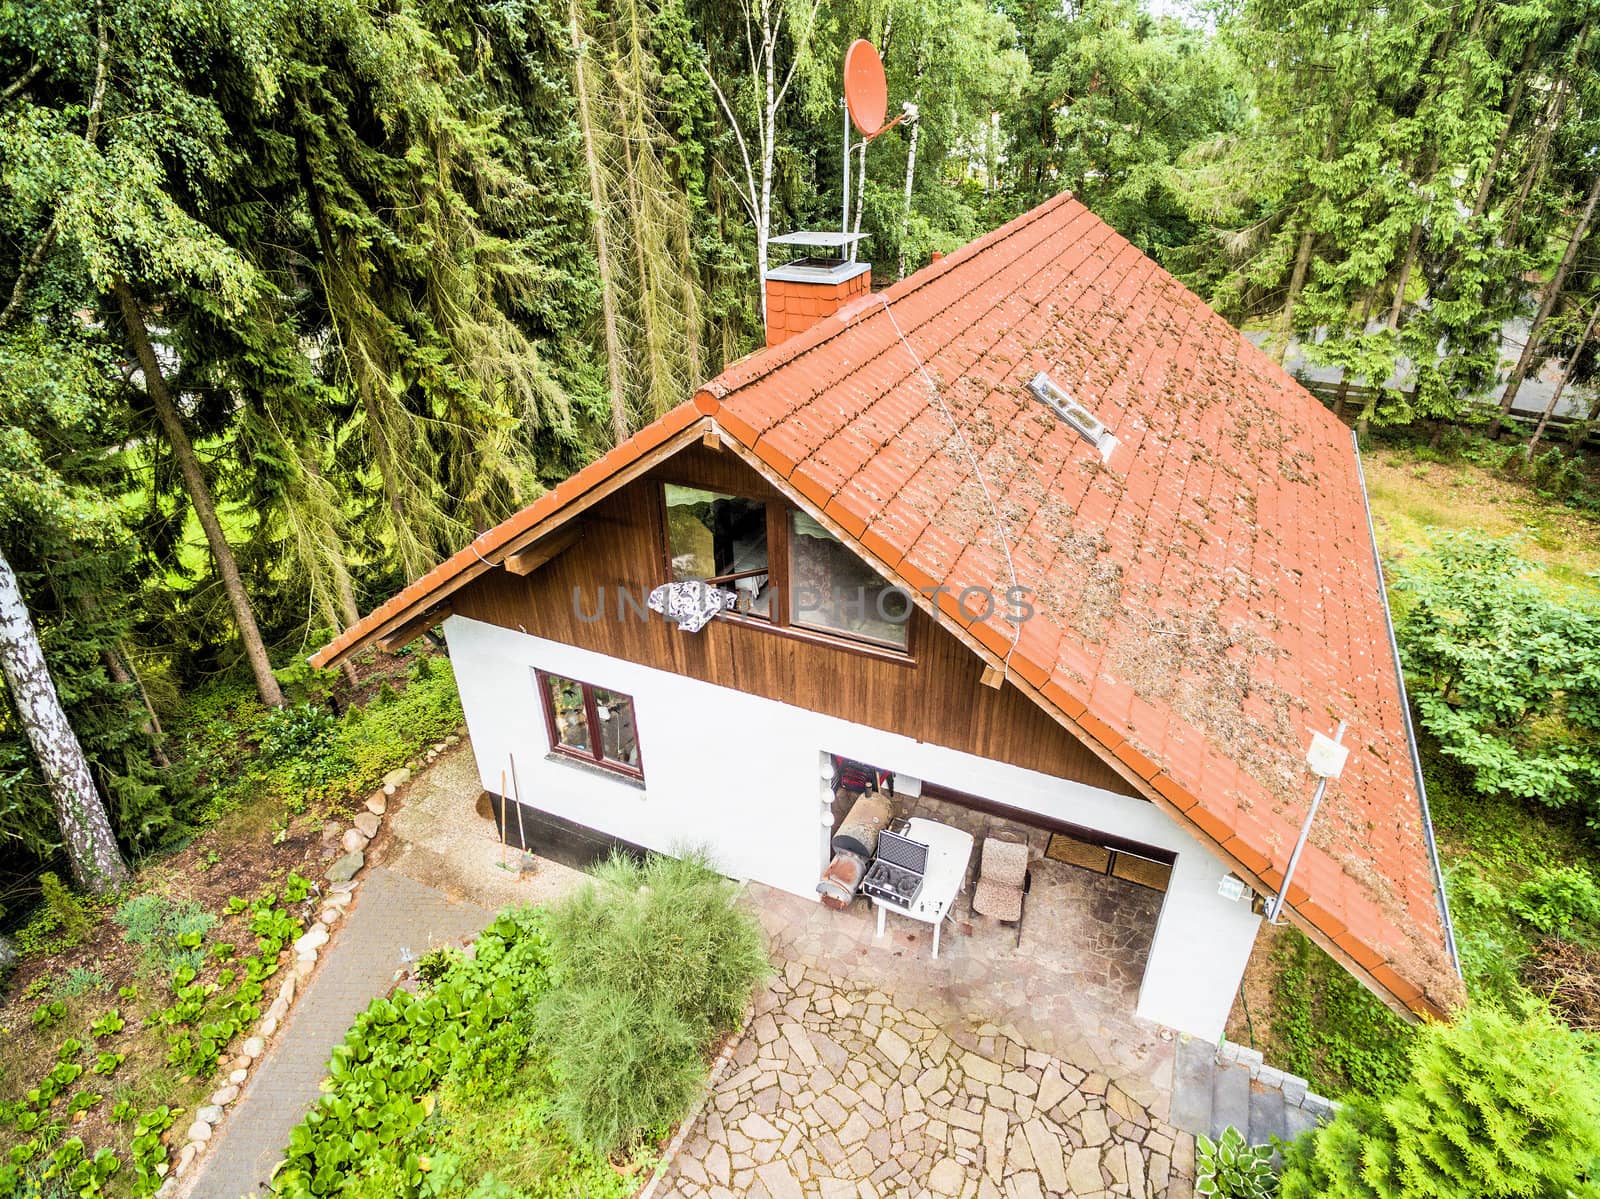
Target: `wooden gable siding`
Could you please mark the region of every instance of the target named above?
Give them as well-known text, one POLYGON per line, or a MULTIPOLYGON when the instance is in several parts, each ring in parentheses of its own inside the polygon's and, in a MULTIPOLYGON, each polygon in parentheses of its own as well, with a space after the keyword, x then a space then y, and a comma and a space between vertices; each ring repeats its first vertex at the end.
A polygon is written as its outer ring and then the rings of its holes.
POLYGON ((665 480, 758 497, 778 497, 778 491, 733 455, 694 446, 598 504, 582 517, 583 536, 569 549, 525 578, 496 568, 452 596, 456 614, 810 709, 851 721, 1129 795, 1135 790, 1015 688, 981 686, 982 661, 918 609, 912 617, 910 662, 869 655, 743 623, 717 619, 697 634, 683 633, 657 615, 643 621, 627 608, 618 620, 618 591, 626 588, 641 606, 650 588, 663 580, 665 556, 661 486, 665 480), (583 614, 593 616, 604 588, 605 616, 592 622, 579 619, 573 589, 577 588, 583 614))

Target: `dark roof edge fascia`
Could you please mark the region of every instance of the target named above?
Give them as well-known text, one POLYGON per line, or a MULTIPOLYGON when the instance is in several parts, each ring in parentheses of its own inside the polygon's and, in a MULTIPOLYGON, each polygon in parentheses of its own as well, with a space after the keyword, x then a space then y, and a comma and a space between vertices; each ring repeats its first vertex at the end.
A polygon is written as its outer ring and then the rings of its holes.
POLYGON ((1447 951, 1458 978, 1464 979, 1436 843, 1419 751, 1389 599, 1384 571, 1376 539, 1375 528, 1357 432, 1352 428, 1350 434, 1368 527, 1370 541, 1391 653, 1395 669, 1401 711, 1407 739, 1425 839, 1447 951))

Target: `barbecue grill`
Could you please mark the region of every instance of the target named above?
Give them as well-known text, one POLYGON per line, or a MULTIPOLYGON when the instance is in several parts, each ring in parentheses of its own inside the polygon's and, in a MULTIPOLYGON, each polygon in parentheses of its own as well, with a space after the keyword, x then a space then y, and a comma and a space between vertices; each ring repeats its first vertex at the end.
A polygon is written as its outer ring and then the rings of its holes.
POLYGON ((903 909, 910 909, 921 891, 927 868, 929 846, 896 831, 885 829, 878 834, 875 857, 860 884, 860 891, 874 898, 903 909))

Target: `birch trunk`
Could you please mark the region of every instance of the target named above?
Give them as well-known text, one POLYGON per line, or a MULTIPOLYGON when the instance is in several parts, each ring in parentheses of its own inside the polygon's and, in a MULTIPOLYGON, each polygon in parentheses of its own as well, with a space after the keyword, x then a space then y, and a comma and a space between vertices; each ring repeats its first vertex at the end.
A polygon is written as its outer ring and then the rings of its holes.
POLYGON ((0 670, 51 796, 59 828, 71 862, 74 878, 82 889, 97 896, 114 892, 126 883, 129 873, 116 844, 105 805, 96 788, 80 744, 66 716, 15 575, 6 558, 0 552, 0 670))
MULTIPOLYGON (((744 10, 746 50, 751 82, 761 100, 753 137, 747 137, 725 92, 707 66, 707 79, 738 145, 745 178, 741 199, 756 229, 758 284, 763 325, 767 317, 765 282, 769 260, 777 116, 800 64, 808 52, 809 41, 822 0, 812 0, 804 29, 792 34, 792 59, 780 82, 776 55, 785 13, 780 0, 748 0, 744 10), (753 159, 749 150, 753 140, 758 154, 753 159), (754 18, 759 18, 760 38, 758 43, 754 18)), ((850 170, 847 160, 841 164, 844 171, 850 170)))
POLYGON ((146 391, 177 462, 188 496, 203 530, 234 615, 236 627, 263 703, 270 707, 281 707, 285 700, 271 669, 269 658, 231 548, 226 539, 208 485, 166 384, 135 297, 125 281, 118 278, 112 286, 134 352, 145 376, 146 391))
MULTIPOLYGON (((906 244, 908 240, 912 206, 913 185, 921 121, 913 121, 910 135, 904 189, 899 256, 897 266, 898 277, 904 277, 907 272, 907 257, 906 244)), ((920 112, 922 97, 919 89, 916 102, 920 112)))
POLYGON ((1499 435, 1505 418, 1511 411, 1521 385, 1531 367, 1538 349, 1544 325, 1559 299, 1577 257, 1580 247, 1588 232, 1600 194, 1600 173, 1597 173, 1591 183, 1583 209, 1552 279, 1547 287, 1539 309, 1530 327, 1523 350, 1508 380, 1499 407, 1499 412, 1488 433, 1492 439, 1499 435))

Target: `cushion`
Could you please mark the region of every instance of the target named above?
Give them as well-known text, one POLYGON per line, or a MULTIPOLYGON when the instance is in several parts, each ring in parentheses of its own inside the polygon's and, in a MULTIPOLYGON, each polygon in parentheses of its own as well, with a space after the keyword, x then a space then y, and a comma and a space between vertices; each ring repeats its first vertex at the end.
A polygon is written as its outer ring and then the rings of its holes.
POLYGON ((973 899, 973 909, 979 913, 1001 921, 1015 921, 1021 918, 1023 907, 1023 892, 1021 888, 995 884, 987 880, 980 880, 976 886, 973 899))
POLYGON ((1025 842, 992 837, 985 838, 982 849, 980 876, 983 880, 1005 886, 1022 888, 1027 872, 1029 852, 1025 842))

